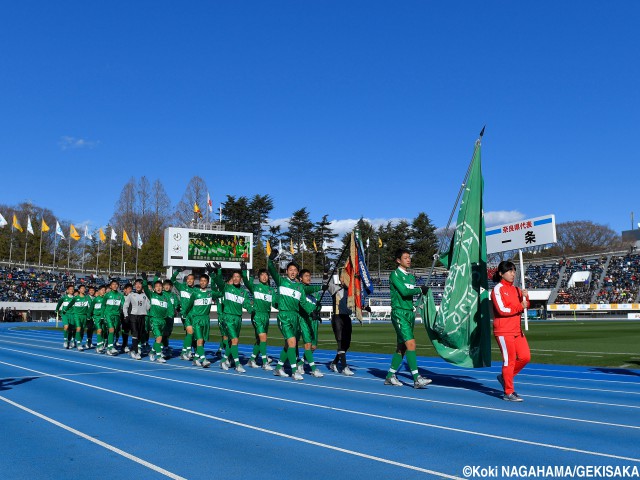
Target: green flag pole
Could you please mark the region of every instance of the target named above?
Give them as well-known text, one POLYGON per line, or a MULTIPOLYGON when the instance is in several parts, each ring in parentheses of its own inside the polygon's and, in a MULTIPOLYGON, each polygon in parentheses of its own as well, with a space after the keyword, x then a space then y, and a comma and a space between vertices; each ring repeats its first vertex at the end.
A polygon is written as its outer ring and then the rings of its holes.
MULTIPOLYGON (((463 180, 449 218, 444 232, 448 232, 463 192, 466 186, 473 164, 474 159, 478 148, 480 147, 482 138, 485 131, 486 125, 483 127, 475 144, 473 153, 463 180)), ((434 256, 432 264, 427 279, 426 286, 429 287, 430 285, 431 278, 440 254, 446 242, 442 241, 438 246, 438 250, 434 256)), ((451 242, 449 238, 447 242, 451 242)))

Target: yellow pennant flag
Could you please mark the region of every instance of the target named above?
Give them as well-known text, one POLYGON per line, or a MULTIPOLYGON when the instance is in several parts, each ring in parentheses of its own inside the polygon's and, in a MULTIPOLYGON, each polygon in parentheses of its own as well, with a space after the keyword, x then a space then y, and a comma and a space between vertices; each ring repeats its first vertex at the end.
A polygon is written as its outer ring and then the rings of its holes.
POLYGON ((128 246, 132 246, 132 243, 129 238, 126 231, 123 228, 123 242, 127 244, 128 246))
POLYGON ((71 224, 70 227, 70 237, 77 241, 80 240, 81 236, 80 235, 73 224, 71 224))
POLYGON ((378 241, 378 247, 381 248, 382 248, 383 244, 381 238, 379 238, 378 241))
POLYGON ((316 243, 314 238, 313 243, 314 252, 316 252, 317 254, 318 250, 316 243))
POLYGON ((270 242, 271 241, 267 240, 266 245, 266 250, 267 256, 270 256, 272 251, 270 242))
POLYGON ((46 223, 44 219, 45 218, 42 218, 41 231, 42 232, 46 232, 50 230, 50 228, 46 223))
POLYGON ((193 210, 194 214, 197 214, 199 218, 203 218, 201 213, 200 208, 196 202, 194 202, 194 205, 193 210))
POLYGON ((106 236, 102 228, 100 228, 99 231, 99 236, 102 243, 106 242, 106 236))
POLYGON ((23 232, 23 228, 18 221, 16 214, 14 212, 13 219, 13 227, 21 232, 23 232))
POLYGON ((292 238, 290 240, 290 252, 292 255, 296 252, 294 252, 294 248, 292 238))

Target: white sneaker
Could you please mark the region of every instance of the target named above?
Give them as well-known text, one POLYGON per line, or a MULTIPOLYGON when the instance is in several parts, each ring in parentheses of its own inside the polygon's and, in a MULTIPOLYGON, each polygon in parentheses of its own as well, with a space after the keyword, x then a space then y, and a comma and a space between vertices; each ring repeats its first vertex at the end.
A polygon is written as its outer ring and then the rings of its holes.
POLYGON ((299 381, 303 380, 303 376, 296 371, 292 376, 293 380, 298 381, 299 381))
POLYGON ((222 370, 226 370, 225 371, 229 370, 230 366, 230 363, 226 360, 222 362, 221 362, 220 366, 222 370))
POLYGON ((259 366, 254 359, 250 359, 248 363, 248 366, 252 368, 260 368, 259 366))
POLYGON ((155 362, 156 360, 156 356, 155 351, 153 351, 149 353, 149 359, 151 362, 155 362))
POLYGON ((194 359, 194 355, 193 352, 189 351, 188 353, 187 351, 187 356, 189 360, 193 360, 194 359))
POLYGON ((266 363, 261 367, 266 371, 271 371, 275 369, 270 365, 267 363, 266 363))
POLYGON ((120 347, 121 345, 121 343, 120 342, 116 342, 115 347, 120 347))
POLYGON ((418 375, 414 382, 414 388, 415 388, 419 389, 424 388, 431 383, 432 383, 432 380, 418 375))
POLYGON ((166 363, 166 360, 161 356, 157 356, 156 361, 158 363, 166 363))
POLYGON ((283 368, 277 368, 276 370, 275 368, 274 375, 276 376, 285 377, 289 377, 289 376, 285 371, 283 368))
POLYGON ((130 348, 128 346, 124 348, 124 353, 128 353, 130 352, 130 348))
POLYGON ((343 369, 342 374, 348 376, 352 376, 356 374, 354 373, 348 366, 343 369))
POLYGON ((200 360, 201 359, 197 358, 193 360, 193 365, 195 366, 202 367, 203 365, 200 360))
POLYGON ((86 349, 90 349, 93 346, 91 342, 88 341, 86 344, 86 349))
POLYGON ((68 341, 64 341, 63 346, 64 349, 67 349, 69 346, 68 341))
POLYGON ((82 344, 80 344, 77 346, 77 350, 79 351, 83 351, 84 350, 84 346, 83 348, 82 344))
POLYGON ((315 377, 316 378, 320 378, 324 377, 324 374, 322 373, 316 368, 316 369, 311 371, 311 376, 315 377))
POLYGON ((205 358, 206 359, 201 360, 201 362, 200 362, 203 368, 208 368, 211 364, 211 362, 205 358))
POLYGON ((329 367, 329 368, 332 372, 339 373, 340 373, 336 364, 335 363, 331 363, 329 367))
POLYGON ((303 375, 305 373, 304 368, 304 364, 299 364, 296 370, 298 374, 303 375))
POLYGON ((116 356, 118 355, 118 351, 114 348, 112 348, 107 350, 106 354, 110 356, 116 356))
POLYGON ((399 381, 395 375, 385 379, 384 384, 384 385, 399 386, 403 386, 403 383, 399 381))
POLYGON ((269 364, 273 362, 273 359, 271 357, 267 357, 267 363, 269 363, 269 364))
POLYGON ((245 373, 246 371, 241 364, 238 363, 236 367, 235 368, 236 372, 241 373, 245 373))

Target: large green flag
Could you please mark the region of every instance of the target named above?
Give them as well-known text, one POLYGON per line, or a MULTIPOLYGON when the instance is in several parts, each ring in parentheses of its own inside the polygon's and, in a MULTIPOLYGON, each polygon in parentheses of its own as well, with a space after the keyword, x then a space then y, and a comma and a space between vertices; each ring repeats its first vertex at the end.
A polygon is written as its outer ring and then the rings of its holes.
POLYGON ((449 362, 459 366, 471 368, 486 367, 491 365, 490 309, 486 260, 486 248, 485 227, 483 213, 483 181, 481 169, 481 147, 479 139, 476 144, 471 167, 464 191, 457 219, 457 223, 449 251, 441 255, 440 260, 449 270, 439 311, 437 311, 432 291, 422 297, 421 312, 427 333, 439 355, 449 362))

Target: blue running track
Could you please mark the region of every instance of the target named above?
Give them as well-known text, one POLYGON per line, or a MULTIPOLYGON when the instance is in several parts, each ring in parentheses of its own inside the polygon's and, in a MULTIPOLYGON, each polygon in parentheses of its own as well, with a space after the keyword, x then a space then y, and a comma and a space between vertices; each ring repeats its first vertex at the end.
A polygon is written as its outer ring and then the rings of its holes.
MULTIPOLYGON (((383 386, 383 380, 391 355, 352 353, 347 356, 356 375, 348 377, 330 372, 326 366, 335 352, 320 350, 315 355, 326 377, 318 379, 305 375, 304 381, 275 377, 272 372, 248 368, 245 374, 221 370, 217 361, 206 370, 176 358, 182 343, 173 342, 174 358, 163 364, 133 360, 129 356, 107 357, 92 349, 82 352, 63 349, 61 335, 55 331, 23 329, 0 323, 0 435, 1 471, 5 479, 95 478, 172 479, 284 479, 288 478, 319 479, 505 478, 503 467, 561 466, 575 468, 613 466, 640 469, 640 371, 531 364, 516 378, 516 387, 524 403, 503 402, 496 377, 500 368, 469 370, 456 368, 437 358, 418 358, 422 374, 434 380, 426 390, 415 390, 405 366, 399 376, 405 387, 383 386), (489 468, 487 478, 464 467, 489 468)), ((272 346, 268 354, 277 358, 280 348, 272 346)), ((244 345, 240 350, 247 358, 251 347, 244 345)), ((218 344, 208 344, 208 356, 218 344)))

